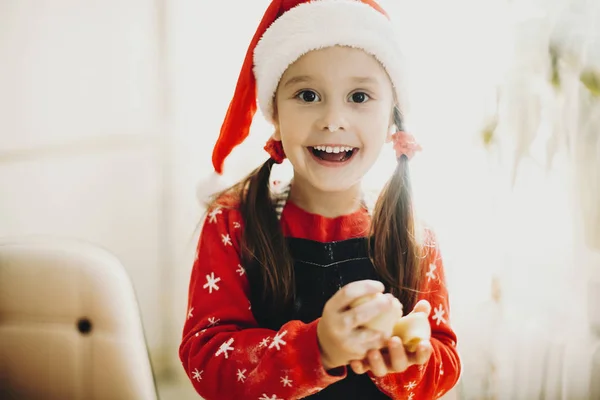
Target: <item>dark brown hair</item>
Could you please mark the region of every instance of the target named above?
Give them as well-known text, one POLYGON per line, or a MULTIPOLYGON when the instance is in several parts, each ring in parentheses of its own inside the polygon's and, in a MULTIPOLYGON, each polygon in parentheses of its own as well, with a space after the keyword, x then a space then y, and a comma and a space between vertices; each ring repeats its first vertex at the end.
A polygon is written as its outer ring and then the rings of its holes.
MULTIPOLYGON (((294 300, 294 276, 293 263, 287 248, 270 193, 270 176, 274 161, 269 159, 234 186, 213 196, 211 206, 219 203, 219 199, 224 195, 233 195, 239 202, 239 208, 244 224, 243 234, 241 240, 242 260, 245 264, 254 263, 259 267, 258 275, 263 279, 263 301, 275 311, 294 300)), ((417 236, 409 175, 408 160, 403 156, 398 159, 398 163, 393 175, 387 183, 377 201, 373 213, 370 234, 374 237, 369 246, 370 255, 377 272, 404 306, 405 312, 411 311, 416 301, 421 275, 419 268, 421 255, 421 248, 417 236)), ((394 123, 398 129, 402 129, 402 119, 399 110, 394 109, 394 123)))
MULTIPOLYGON (((404 307, 405 313, 410 312, 415 305, 420 285, 421 276, 420 265, 423 254, 413 206, 412 192, 409 173, 409 165, 407 157, 403 155, 397 161, 397 165, 393 174, 384 187, 376 203, 373 213, 371 225, 371 233, 373 240, 370 250, 370 255, 376 270, 386 283, 390 285, 392 293, 400 300, 404 307)), ((398 130, 404 130, 401 113, 395 107, 394 112, 394 122, 398 130)))

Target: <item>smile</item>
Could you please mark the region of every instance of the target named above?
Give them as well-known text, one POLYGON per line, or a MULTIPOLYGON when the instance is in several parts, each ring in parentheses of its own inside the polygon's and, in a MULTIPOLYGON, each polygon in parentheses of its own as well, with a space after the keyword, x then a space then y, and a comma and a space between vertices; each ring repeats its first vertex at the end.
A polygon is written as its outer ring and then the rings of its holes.
POLYGON ((347 162, 360 150, 355 147, 343 145, 319 145, 317 146, 312 146, 308 147, 309 152, 312 154, 314 158, 322 164, 328 165, 333 164, 339 164, 347 162))

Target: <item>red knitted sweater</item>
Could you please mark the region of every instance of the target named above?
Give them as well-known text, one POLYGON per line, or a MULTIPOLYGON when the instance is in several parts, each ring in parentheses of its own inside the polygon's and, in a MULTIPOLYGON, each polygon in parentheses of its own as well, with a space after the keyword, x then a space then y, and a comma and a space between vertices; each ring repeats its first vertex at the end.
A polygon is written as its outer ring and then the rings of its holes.
MULTIPOLYGON (((322 368, 317 340, 317 320, 307 324, 297 321, 287 322, 278 332, 260 327, 253 316, 249 299, 249 284, 240 261, 240 236, 243 222, 237 210, 216 208, 209 211, 203 226, 191 275, 187 316, 180 351, 181 361, 197 392, 207 400, 249 399, 268 400, 300 399, 316 392, 345 377, 346 372, 335 376, 329 374, 322 368)), ((449 307, 442 260, 438 249, 433 242, 434 248, 424 262, 423 296, 432 304, 431 322, 433 353, 429 361, 422 367, 413 366, 402 373, 393 373, 381 378, 370 376, 379 389, 393 399, 431 400, 440 397, 454 386, 459 378, 461 366, 456 347, 456 336, 449 323, 449 307)), ((366 236, 371 218, 364 209, 335 219, 308 213, 289 201, 281 214, 281 225, 285 236, 324 242, 338 241, 366 236)))

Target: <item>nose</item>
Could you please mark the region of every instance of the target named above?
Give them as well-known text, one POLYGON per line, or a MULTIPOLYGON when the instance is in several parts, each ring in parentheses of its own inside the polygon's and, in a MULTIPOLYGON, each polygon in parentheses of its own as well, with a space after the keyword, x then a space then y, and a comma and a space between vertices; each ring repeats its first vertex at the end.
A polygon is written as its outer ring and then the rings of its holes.
POLYGON ((347 110, 345 110, 345 105, 338 101, 328 101, 323 105, 322 114, 318 122, 320 130, 324 132, 335 132, 339 130, 346 130, 348 122, 346 116, 347 110))

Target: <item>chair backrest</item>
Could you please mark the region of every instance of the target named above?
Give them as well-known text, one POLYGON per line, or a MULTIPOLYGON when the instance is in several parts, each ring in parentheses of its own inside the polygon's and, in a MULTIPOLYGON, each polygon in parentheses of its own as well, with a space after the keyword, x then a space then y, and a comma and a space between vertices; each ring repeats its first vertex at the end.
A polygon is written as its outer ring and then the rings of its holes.
POLYGON ((121 263, 107 251, 90 244, 68 240, 40 238, 0 241, 0 398, 4 399, 137 400, 152 400, 157 398, 156 389, 135 293, 129 278, 121 263))

